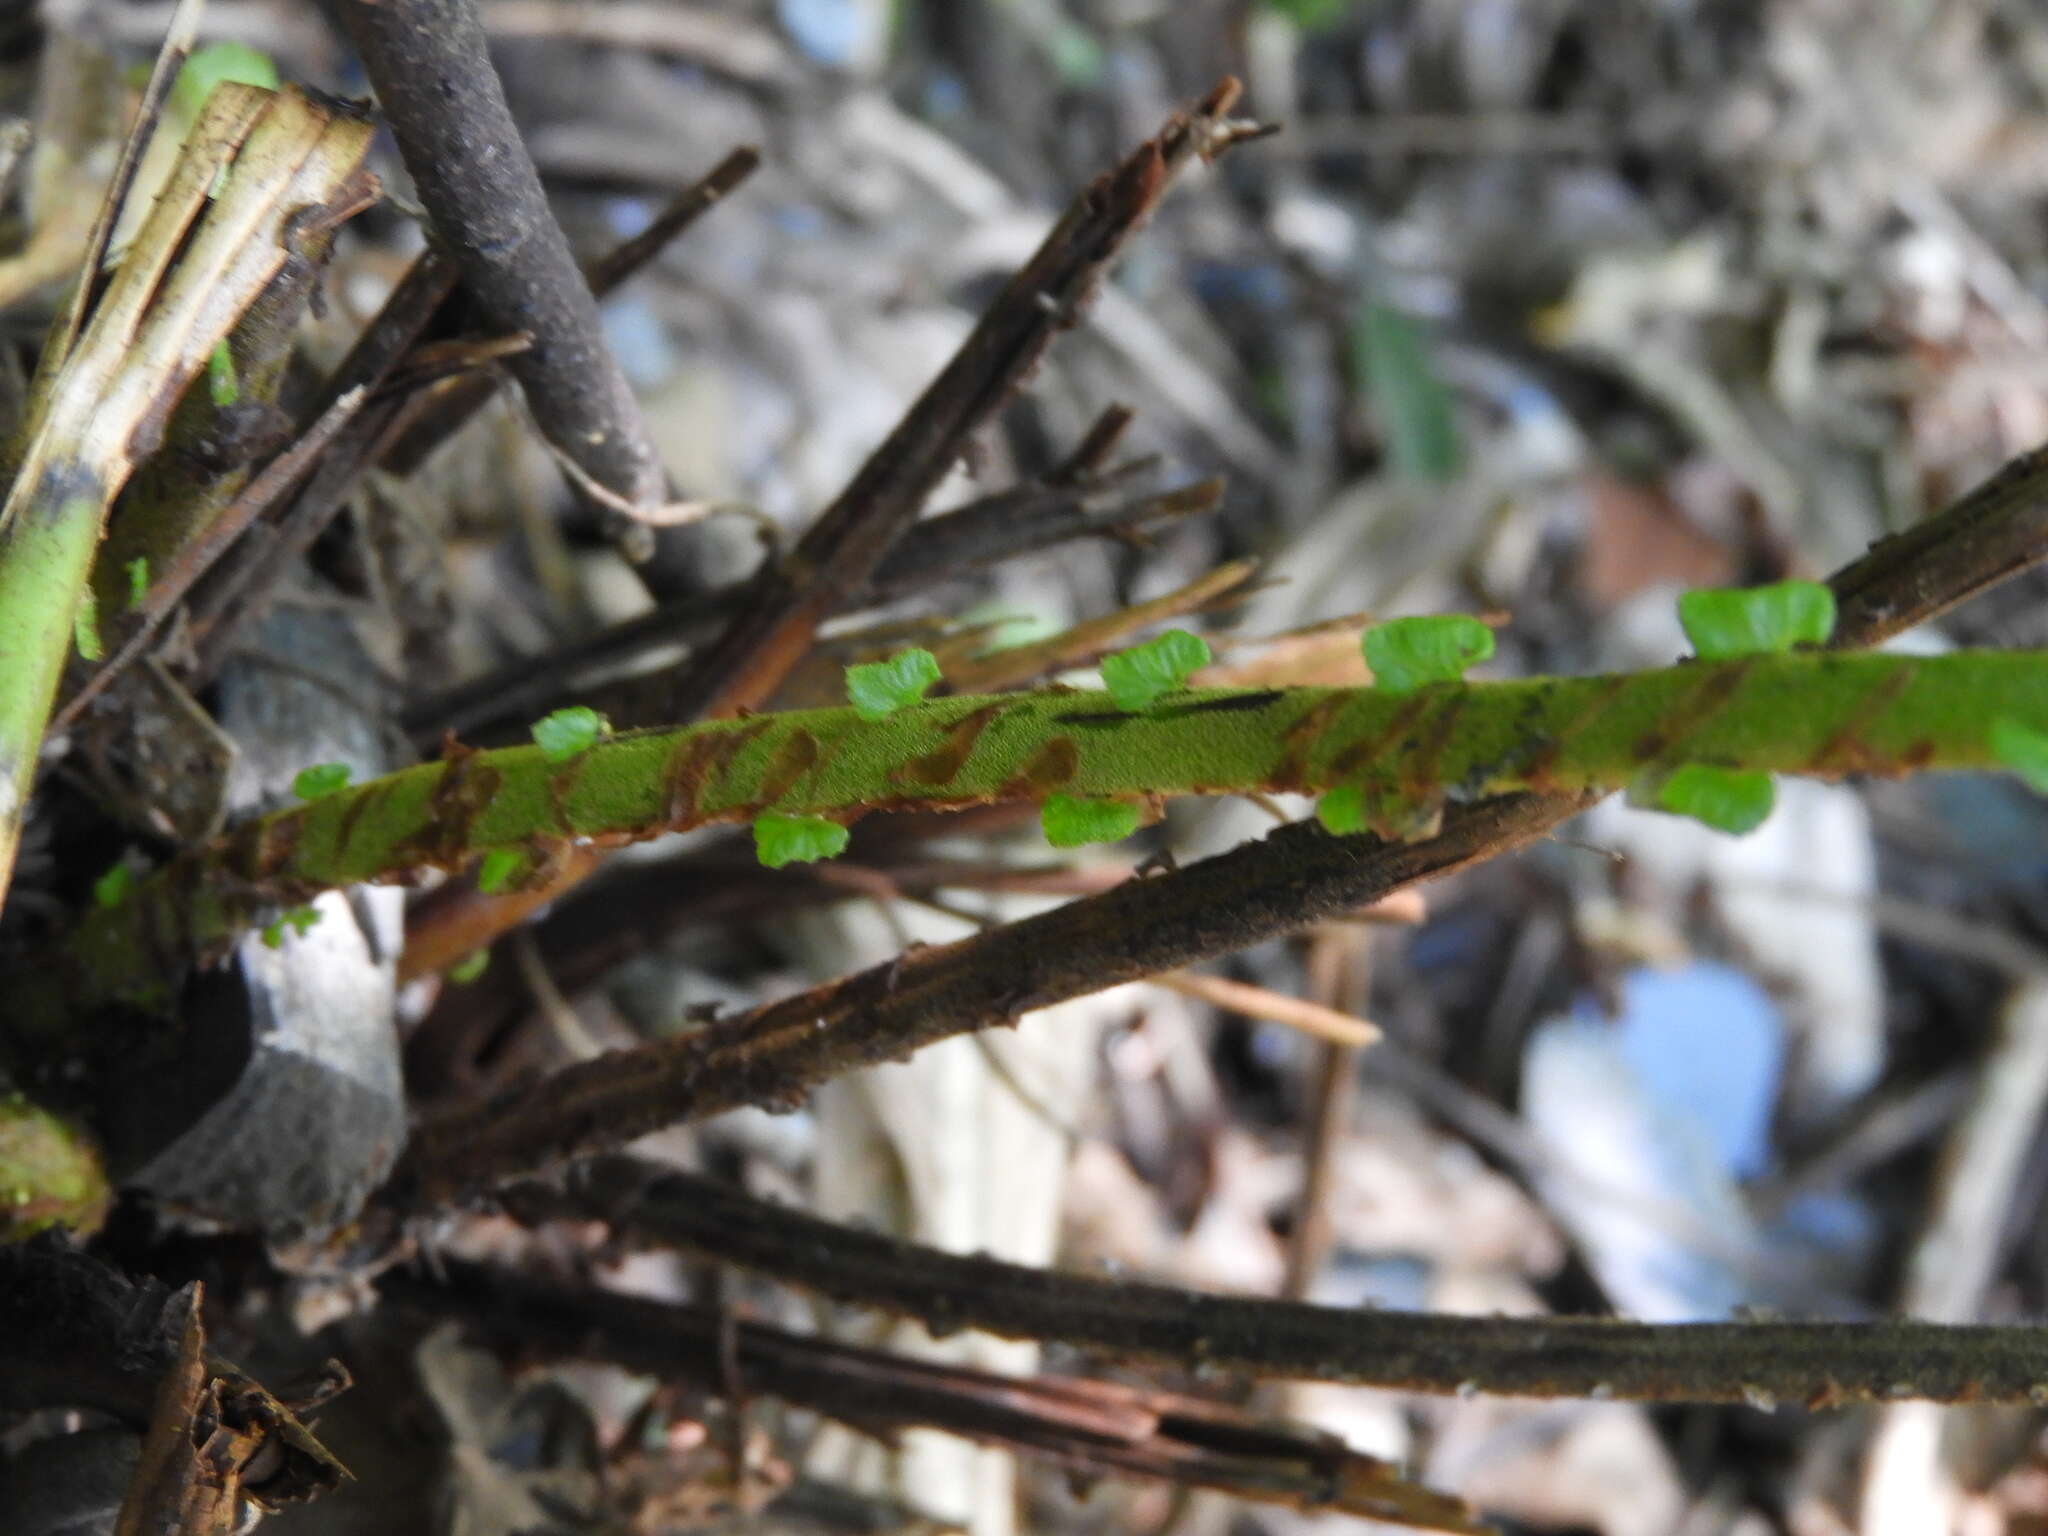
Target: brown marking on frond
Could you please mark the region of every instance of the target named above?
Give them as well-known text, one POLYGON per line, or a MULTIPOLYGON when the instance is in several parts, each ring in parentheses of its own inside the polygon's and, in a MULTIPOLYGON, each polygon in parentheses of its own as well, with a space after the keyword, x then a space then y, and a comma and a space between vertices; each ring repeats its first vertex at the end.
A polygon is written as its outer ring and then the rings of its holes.
POLYGON ((266 823, 263 819, 243 823, 227 832, 219 843, 218 863, 223 870, 243 880, 252 882, 259 878, 266 823))
POLYGON ((1429 715, 1424 728, 1398 760, 1404 794, 1421 801, 1429 799, 1433 790, 1441 798, 1441 765, 1470 697, 1469 689, 1461 685, 1446 692, 1429 715))
POLYGON ((802 777, 814 767, 820 756, 818 740, 807 730, 798 727, 777 748, 764 774, 759 804, 772 805, 783 799, 802 777))
POLYGON ((1367 777, 1366 770, 1389 756, 1399 756, 1408 750, 1407 735, 1433 703, 1427 689, 1405 697, 1384 730, 1372 737, 1361 739, 1340 753, 1330 766, 1326 782, 1346 783, 1367 777))
POLYGON ((388 780, 380 779, 350 794, 341 816, 336 833, 336 847, 338 852, 345 851, 353 839, 358 824, 373 801, 384 798, 388 790, 388 780))
POLYGON ((287 866, 298 847, 304 830, 305 810, 298 809, 269 817, 257 823, 258 833, 251 850, 252 862, 246 873, 251 880, 261 881, 273 879, 287 866))
POLYGON ((1728 704, 1761 658, 1757 656, 1746 656, 1718 664, 1703 677, 1699 685, 1683 705, 1673 710, 1665 732, 1650 734, 1663 737, 1658 749, 1660 753, 1682 743, 1688 733, 1697 729, 1728 704))
POLYGON ((1858 739, 1862 733, 1893 704, 1910 685, 1917 669, 1909 664, 1887 673, 1859 699, 1847 718, 1819 749, 1810 763, 1808 771, 1821 777, 1839 777, 1850 773, 1882 771, 1885 766, 1871 750, 1858 739))
POLYGON ((1056 791, 1071 781, 1079 766, 1079 748, 1070 737, 1054 737, 1044 743, 1022 769, 1012 776, 1004 786, 1006 793, 1026 798, 1038 798, 1056 791))
POLYGON ((938 788, 957 777, 975 748, 982 733, 1006 708, 1005 703, 997 702, 981 707, 955 724, 939 747, 908 762, 896 773, 899 780, 938 788))
POLYGON ((425 861, 451 869, 467 857, 476 823, 502 787, 503 773, 472 751, 444 761, 429 797, 429 820, 406 845, 425 861))
POLYGON ((1277 791, 1297 791, 1308 788, 1308 771, 1311 758, 1319 741, 1344 706, 1345 700, 1342 695, 1330 694, 1310 708, 1286 733, 1283 739, 1283 751, 1271 777, 1271 787, 1277 791))
MULTIPOLYGON (((1551 772, 1563 749, 1574 736, 1590 728, 1612 705, 1618 696, 1626 691, 1628 679, 1622 676, 1609 676, 1578 715, 1562 727, 1546 735, 1536 735, 1522 760, 1522 774, 1530 789, 1545 793, 1555 788, 1551 772)), ((1540 696, 1532 696, 1530 703, 1533 712, 1541 712, 1540 696)))
POLYGON ((574 829, 568 812, 568 800, 583 773, 588 757, 588 752, 580 752, 546 777, 550 811, 554 824, 563 835, 573 835, 574 829))
POLYGON ((674 828, 693 826, 705 819, 704 801, 707 789, 737 753, 771 727, 771 720, 754 716, 738 727, 685 734, 671 751, 666 770, 668 825, 674 828))

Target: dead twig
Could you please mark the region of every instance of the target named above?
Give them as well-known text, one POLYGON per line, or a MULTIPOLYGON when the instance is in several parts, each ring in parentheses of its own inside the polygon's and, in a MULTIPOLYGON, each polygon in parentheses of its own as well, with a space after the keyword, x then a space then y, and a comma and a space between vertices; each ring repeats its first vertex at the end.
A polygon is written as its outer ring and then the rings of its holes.
POLYGON ((840 1300, 917 1318, 938 1332, 970 1326, 999 1336, 1060 1342, 1110 1358, 1165 1361, 1263 1377, 1334 1381, 1413 1392, 1749 1404, 1798 1403, 1814 1408, 1899 1400, 2030 1403, 2048 1394, 2048 1327, 1955 1327, 1921 1322, 1644 1324, 1596 1318, 1511 1318, 1387 1312, 1210 1294, 951 1254, 835 1224, 751 1197, 713 1180, 610 1156, 577 1171, 566 1190, 526 1183, 505 1192, 505 1208, 519 1220, 603 1220, 627 1240, 709 1254, 840 1300))
MULTIPOLYGON (((728 153, 710 172, 672 198, 644 229, 592 263, 584 273, 594 296, 602 300, 633 277, 758 169, 761 152, 747 145, 728 153)), ((480 374, 444 390, 398 432, 380 454, 379 467, 398 475, 410 474, 443 442, 466 423, 496 391, 499 381, 495 375, 480 374)))
POLYGON ((878 1435, 924 1426, 1051 1462, 1078 1475, 1136 1477, 1212 1489, 1244 1499, 1307 1511, 1342 1513, 1446 1531, 1479 1532, 1468 1505, 1404 1481, 1395 1466, 1352 1451, 1335 1436, 1302 1425, 1259 1418, 1223 1403, 1103 1381, 1045 1375, 1014 1377, 806 1336, 746 1320, 722 1328, 719 1308, 670 1305, 602 1290, 569 1291, 480 1265, 444 1260, 437 1281, 397 1271, 383 1280, 384 1295, 416 1309, 461 1320, 473 1335, 518 1358, 598 1360, 726 1395, 735 1375, 754 1393, 773 1396, 878 1435))
POLYGON ((787 559, 758 576, 740 616, 718 642, 690 661, 676 680, 669 719, 682 720, 722 716, 763 704, 811 645, 818 626, 858 594, 970 442, 1024 380, 1059 331, 1070 326, 1125 243, 1150 215, 1177 168, 1198 154, 1206 157, 1229 145, 1238 131, 1227 115, 1240 89, 1229 79, 1085 192, 998 296, 953 358, 787 559))
POLYGON ((748 1103, 790 1103, 832 1076, 906 1055, 940 1039, 1015 1020, 1025 1012, 1194 963, 1364 905, 1411 881, 1488 858, 1544 832, 1591 801, 1567 796, 1519 796, 1462 808, 1437 838, 1414 845, 1329 836, 1313 823, 1282 828, 1267 838, 1157 878, 1128 881, 1104 893, 944 946, 928 948, 683 1037, 571 1066, 506 1099, 454 1109, 418 1128, 392 1192, 407 1203, 432 1203, 573 1154, 616 1146, 650 1129, 748 1103))
POLYGON ((546 437, 597 480, 633 506, 657 506, 669 499, 666 477, 628 383, 604 340, 595 300, 551 211, 488 56, 485 32, 472 0, 343 0, 340 9, 437 233, 463 274, 464 286, 488 328, 498 333, 529 332, 534 345, 510 364, 546 437))

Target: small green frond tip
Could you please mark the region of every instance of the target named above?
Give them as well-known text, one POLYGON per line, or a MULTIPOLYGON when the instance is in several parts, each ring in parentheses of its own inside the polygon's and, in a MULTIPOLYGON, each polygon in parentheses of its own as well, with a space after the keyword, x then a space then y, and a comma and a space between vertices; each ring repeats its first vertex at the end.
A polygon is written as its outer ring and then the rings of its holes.
POLYGON ((1750 588, 1704 589, 1687 592, 1679 597, 1680 623, 1699 660, 1721 660, 1756 654, 1786 652, 1801 644, 1822 645, 1832 636, 1836 620, 1836 602, 1830 587, 1809 581, 1787 581, 1750 588))
POLYGON ((1340 836, 1357 834, 1367 830, 1362 789, 1353 785, 1346 785, 1330 790, 1319 799, 1316 809, 1317 820, 1327 832, 1340 836))
POLYGON ((1121 841, 1137 830, 1141 818, 1139 806, 1128 801, 1075 797, 1054 793, 1041 805, 1041 825, 1048 843, 1055 847, 1068 848, 1121 841))
POLYGON ((499 847, 488 850, 481 860, 477 880, 477 887, 480 893, 488 895, 501 894, 507 890, 525 862, 525 856, 519 848, 499 847))
POLYGON ((223 338, 209 355, 207 369, 209 397, 215 406, 223 408, 237 404, 240 399, 240 386, 233 355, 227 340, 223 338))
POLYGON ((780 868, 792 863, 817 861, 833 857, 844 851, 849 839, 848 827, 820 816, 794 816, 778 813, 766 813, 754 819, 753 830, 756 853, 760 863, 767 868, 780 868))
POLYGON ((348 786, 352 774, 348 764, 340 762, 329 762, 306 767, 295 776, 292 785, 293 793, 302 800, 315 801, 339 792, 348 786))
POLYGON ((281 948, 286 928, 301 936, 319 923, 322 914, 311 905, 301 905, 285 912, 263 927, 261 937, 265 946, 272 949, 281 948))
POLYGON ((1988 737, 1990 749, 1997 760, 2017 775, 2037 794, 2048 794, 2048 734, 2008 717, 1993 720, 1988 737))
POLYGON ((134 884, 133 871, 124 859, 112 865, 95 881, 93 888, 95 906, 109 909, 119 906, 128 895, 134 884))
POLYGON ((1396 694, 1407 693, 1435 683, 1460 680, 1468 668, 1494 655, 1494 633, 1481 621, 1465 615, 1432 615, 1398 618, 1368 629, 1362 639, 1363 653, 1377 688, 1396 694))
POLYGON ((1650 787, 1647 797, 1634 797, 1650 807, 1694 819, 1716 830, 1739 836, 1755 830, 1769 817, 1775 802, 1774 782, 1767 772, 1735 769, 1696 763, 1679 766, 1650 787))
POLYGON ((80 591, 74 614, 74 642, 80 658, 87 662, 97 662, 102 659, 103 649, 99 632, 97 603, 92 588, 86 587, 80 591))
POLYGON ((607 733, 607 722, 598 712, 585 706, 574 706, 556 710, 531 726, 531 737, 548 763, 555 764, 566 762, 592 747, 607 733))
POLYGON ((1099 667, 1106 688, 1120 709, 1130 712, 1142 710, 1159 699, 1185 688, 1189 675, 1212 660, 1211 648, 1199 635, 1174 628, 1138 646, 1104 657, 1099 667))
POLYGON ((486 947, 477 949, 447 969, 445 976, 448 982, 458 985, 465 985, 478 979, 488 967, 491 951, 486 947))
POLYGON ((267 55, 241 42, 217 41, 196 47, 181 67, 172 89, 171 111, 188 123, 196 118, 215 88, 225 82, 243 83, 274 91, 280 84, 275 62, 267 55))
POLYGON ((927 691, 941 679, 940 666, 932 653, 921 648, 908 648, 882 661, 851 666, 846 669, 846 685, 849 702, 863 721, 876 722, 922 700, 927 691))

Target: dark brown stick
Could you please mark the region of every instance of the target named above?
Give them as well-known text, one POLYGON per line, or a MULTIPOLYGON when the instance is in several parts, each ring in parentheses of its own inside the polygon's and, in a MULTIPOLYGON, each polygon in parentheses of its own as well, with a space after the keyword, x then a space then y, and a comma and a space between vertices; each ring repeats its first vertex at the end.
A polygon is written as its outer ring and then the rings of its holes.
MULTIPOLYGON (((643 231, 602 256, 585 271, 592 293, 601 300, 631 278, 755 171, 760 163, 759 150, 744 146, 731 152, 701 179, 675 196, 643 231)), ((398 433, 381 455, 379 466, 394 474, 408 475, 443 442, 460 429, 497 390, 496 378, 480 375, 441 392, 432 404, 398 433)))
POLYGON ((509 111, 473 0, 341 0, 340 8, 435 230, 462 270, 464 283, 486 325, 497 334, 529 333, 534 345, 510 363, 544 435, 592 478, 634 506, 652 507, 666 500, 667 480, 627 381, 604 341, 594 298, 546 201, 539 177, 509 111))
POLYGON ((839 612, 863 587, 971 441, 1019 387, 1059 331, 1071 325, 1123 245, 1151 214, 1177 166, 1230 142, 1232 130, 1226 115, 1239 93, 1237 82, 1228 80, 1085 191, 991 305, 957 353, 790 555, 758 576, 739 617, 720 639, 679 672, 667 718, 682 722, 761 706, 810 647, 818 625, 839 612))
POLYGON ((959 942, 912 951, 886 964, 677 1039, 605 1056, 564 1069, 512 1098, 452 1110, 419 1128, 394 1183, 406 1200, 429 1203, 536 1168, 551 1159, 616 1146, 651 1129, 745 1104, 790 1104, 835 1075, 898 1058, 945 1037, 1015 1020, 1025 1012, 1245 947, 1317 919, 1350 911, 1416 879, 1448 872, 1526 842, 1591 802, 1574 798, 1521 796, 1466 807, 1438 838, 1414 845, 1329 836, 1313 823, 1299 824, 1162 878, 1140 880, 959 942))
POLYGON ((970 1327, 1003 1336, 1061 1342, 1116 1358, 1202 1363, 1210 1369, 1443 1394, 1474 1390, 1516 1396, 1831 1406, 1899 1400, 2034 1403, 2048 1396, 2048 1326, 1953 1326, 1913 1322, 1646 1325, 1606 1319, 1468 1317, 1313 1306, 1267 1299, 1203 1294, 1125 1280, 1053 1272, 981 1257, 955 1255, 840 1226, 753 1198, 716 1181, 616 1157, 600 1159, 573 1175, 567 1192, 534 1183, 506 1191, 506 1208, 522 1220, 601 1219, 634 1240, 710 1254, 838 1299, 920 1319, 937 1332, 970 1327))
MULTIPOLYGON (((264 596, 328 525, 372 462, 405 473, 488 400, 498 385, 491 375, 475 374, 430 397, 373 398, 350 431, 327 453, 279 523, 274 540, 241 544, 192 607, 194 626, 200 635, 193 681, 208 681, 233 648, 240 629, 261 611, 264 596)), ((431 250, 416 260, 330 380, 322 400, 325 407, 349 388, 381 389, 407 373, 433 343, 426 340, 446 318, 458 271, 449 257, 431 250)), ((701 182, 684 192, 639 236, 600 259, 594 283, 598 294, 627 279, 659 251, 661 240, 673 238, 747 176, 759 162, 754 150, 735 150, 701 182)))
POLYGON ((190 679, 195 686, 210 680, 234 646, 240 628, 257 616, 285 570, 312 542, 345 501, 385 433, 404 409, 404 398, 379 396, 378 392, 421 338, 454 289, 458 272, 449 258, 431 251, 416 259, 328 381, 318 407, 323 413, 347 392, 361 388, 371 396, 327 449, 275 527, 274 539, 242 541, 210 574, 190 605, 198 658, 190 679))
MULTIPOLYGON (((1348 1450, 1337 1437, 1303 1426, 1254 1418, 1226 1404, 1108 1382, 1049 1376, 1008 1376, 834 1342, 743 1320, 731 1330, 737 1374, 752 1393, 774 1396, 876 1434, 923 1425, 1054 1462, 1079 1474, 1141 1477, 1209 1488, 1252 1501, 1386 1518, 1429 1517, 1437 1529, 1476 1530, 1464 1503, 1403 1483, 1394 1467, 1348 1450)), ((381 1282, 386 1297, 431 1315, 460 1318, 471 1335, 516 1358, 598 1360, 726 1395, 719 1314, 712 1308, 670 1305, 602 1290, 566 1290, 474 1264, 445 1260, 433 1281, 396 1271, 381 1282)))
POLYGON ((1874 544, 1868 553, 1831 579, 1838 605, 1837 644, 1873 645, 1940 614, 2048 557, 2048 446, 2018 456, 1944 512, 1874 544), (1838 638, 1845 629, 1860 637, 1851 643, 1838 638))

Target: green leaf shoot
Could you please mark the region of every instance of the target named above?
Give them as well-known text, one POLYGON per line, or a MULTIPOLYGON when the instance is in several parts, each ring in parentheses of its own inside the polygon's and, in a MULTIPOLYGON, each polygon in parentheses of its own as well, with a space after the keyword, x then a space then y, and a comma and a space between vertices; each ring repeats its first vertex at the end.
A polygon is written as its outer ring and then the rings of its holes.
POLYGON ((1756 654, 1786 652, 1801 644, 1823 645, 1833 633, 1836 616, 1835 596, 1826 585, 1804 581, 1787 581, 1753 588, 1703 589, 1684 593, 1679 599, 1680 622, 1699 660, 1715 661, 1756 654))
POLYGON ((1363 790, 1356 785, 1344 785, 1331 790, 1319 799, 1316 809, 1317 821, 1329 832, 1335 835, 1353 835, 1367 830, 1363 790))
POLYGON ((499 847, 488 850, 483 856, 477 877, 477 888, 482 894, 495 895, 505 892, 526 862, 526 855, 519 848, 499 847))
POLYGON ((1426 332, 1416 318, 1382 303, 1369 301, 1362 305, 1351 328, 1350 345, 1355 375, 1371 399, 1384 440, 1387 460, 1396 473, 1408 479, 1439 484, 1453 479, 1464 459, 1453 399, 1437 368, 1426 332))
POLYGON ((241 42, 215 41, 196 48, 184 62, 173 85, 168 110, 181 125, 195 120, 216 87, 233 81, 276 91, 280 82, 274 61, 267 55, 241 42))
POLYGON ((1048 797, 1041 807, 1041 825, 1048 843, 1057 848, 1072 848, 1092 844, 1117 842, 1136 832, 1141 819, 1139 806, 1126 800, 1076 797, 1057 793, 1048 797))
POLYGON ((444 974, 448 982, 458 985, 466 985, 478 979, 487 969, 491 953, 487 946, 472 952, 448 968, 444 974))
POLYGON ((113 864, 93 883, 93 894, 95 905, 104 908, 116 907, 127 897, 134 884, 133 870, 124 859, 113 864))
POLYGON ((1692 818, 1716 830, 1739 835, 1755 830, 1770 816, 1776 795, 1770 773, 1735 769, 1700 763, 1680 765, 1655 783, 1647 801, 1654 808, 1692 818))
POLYGON ((1361 647, 1377 688, 1390 693, 1404 694, 1434 683, 1458 681, 1469 667, 1490 657, 1494 651, 1493 631, 1476 619, 1462 615, 1399 617, 1366 630, 1361 647))
POLYGON ((301 905, 286 911, 263 927, 261 936, 266 948, 277 949, 282 946, 284 934, 287 928, 302 936, 321 920, 322 914, 312 905, 301 905))
POLYGON ((140 609, 145 602, 150 582, 150 566, 146 556, 139 556, 124 564, 130 608, 140 609))
POLYGON ((903 707, 917 703, 942 676, 934 654, 922 648, 908 648, 882 661, 849 666, 845 671, 848 700, 863 721, 882 721, 903 707))
POLYGON ((350 766, 341 762, 328 762, 310 766, 300 771, 293 779, 292 792, 301 800, 316 801, 338 793, 349 785, 351 774, 350 766))
POLYGON ((565 762, 588 750, 608 733, 607 721, 596 711, 584 706, 573 706, 557 710, 532 724, 531 737, 548 763, 557 764, 565 762))
POLYGON ((1104 684, 1118 708, 1128 712, 1139 712, 1164 696, 1184 689, 1189 676, 1212 659, 1210 648, 1200 636, 1174 628, 1143 644, 1104 657, 1099 665, 1104 684))
POLYGON ((208 356, 207 377, 209 396, 215 406, 224 408, 237 404, 240 399, 240 385, 233 356, 227 338, 222 338, 208 356))
POLYGON ((822 816, 767 813, 754 819, 753 832, 757 856, 761 864, 769 868, 780 868, 795 862, 812 862, 833 857, 844 850, 849 840, 848 827, 822 816))
POLYGON ((1988 736, 1991 751, 1997 760, 2015 773, 2036 793, 2048 795, 2048 733, 2033 729, 2009 717, 2000 717, 1991 724, 1988 736))
POLYGON ((74 642, 80 658, 88 662, 96 662, 102 659, 103 649, 99 631, 97 601, 91 586, 81 588, 74 612, 74 642))

